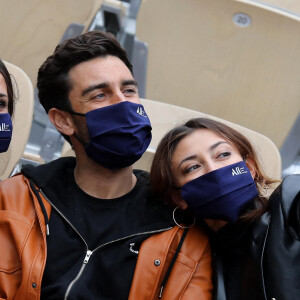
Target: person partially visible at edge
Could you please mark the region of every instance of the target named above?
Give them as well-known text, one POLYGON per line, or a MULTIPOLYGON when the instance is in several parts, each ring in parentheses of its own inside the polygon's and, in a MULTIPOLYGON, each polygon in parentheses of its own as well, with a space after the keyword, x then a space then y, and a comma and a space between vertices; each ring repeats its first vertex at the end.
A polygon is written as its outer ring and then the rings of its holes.
POLYGON ((13 128, 11 119, 13 115, 15 98, 13 86, 11 76, 8 71, 3 61, 0 58, 0 153, 6 152, 8 149, 11 141, 13 128))
POLYGON ((235 130, 219 122, 206 118, 191 119, 190 121, 169 131, 164 137, 157 148, 150 172, 150 181, 155 192, 176 209, 177 220, 183 214, 194 214, 198 225, 206 226, 211 243, 214 271, 214 299, 221 300, 276 300, 300 299, 300 219, 300 175, 291 175, 285 178, 268 199, 268 195, 272 185, 280 182, 271 179, 264 175, 253 147, 246 137, 235 130))
POLYGON ((137 84, 133 76, 132 67, 125 52, 111 34, 92 31, 66 41, 56 48, 39 69, 37 81, 40 102, 48 114, 50 120, 61 134, 70 142, 77 157, 65 157, 37 167, 26 165, 20 174, 0 183, 0 245, 0 299, 115 299, 119 300, 126 299, 211 299, 212 291, 210 246, 205 231, 191 229, 187 231, 175 225, 170 208, 152 197, 147 173, 140 170, 133 170, 132 166, 142 155, 151 141, 151 124, 139 98, 137 84))

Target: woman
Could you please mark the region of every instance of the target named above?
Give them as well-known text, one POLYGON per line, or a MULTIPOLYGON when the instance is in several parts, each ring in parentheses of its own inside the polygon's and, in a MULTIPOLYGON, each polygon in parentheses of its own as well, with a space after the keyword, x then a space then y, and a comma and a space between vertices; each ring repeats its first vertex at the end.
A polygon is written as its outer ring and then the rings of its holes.
POLYGON ((268 202, 268 190, 275 181, 268 178, 263 174, 253 147, 245 137, 235 130, 219 122, 204 118, 189 120, 185 125, 177 127, 167 133, 158 146, 151 169, 151 180, 154 190, 175 207, 175 215, 179 216, 179 211, 193 213, 196 218, 198 225, 206 227, 210 238, 213 254, 214 280, 214 299, 222 300, 269 299, 277 300, 300 299, 300 208, 300 175, 288 176, 274 192, 268 202))
POLYGON ((0 58, 0 153, 6 152, 9 146, 11 140, 12 132, 12 125, 11 116, 13 115, 14 107, 14 94, 12 82, 11 77, 5 65, 0 58))

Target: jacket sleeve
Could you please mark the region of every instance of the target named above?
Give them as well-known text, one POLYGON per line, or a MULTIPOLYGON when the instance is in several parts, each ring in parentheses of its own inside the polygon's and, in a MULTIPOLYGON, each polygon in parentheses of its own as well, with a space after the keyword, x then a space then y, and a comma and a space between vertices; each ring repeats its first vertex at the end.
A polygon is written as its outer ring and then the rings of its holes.
MULTIPOLYGON (((161 296, 161 300, 175 300, 179 299, 186 300, 212 300, 212 275, 211 256, 208 238, 200 228, 194 227, 189 230, 185 239, 161 296)), ((140 250, 130 293, 129 300, 150 300, 159 299, 158 296, 161 290, 161 284, 180 240, 183 230, 178 227, 173 228, 173 229, 163 233, 153 235, 145 241, 143 243, 140 250)))
POLYGON ((21 259, 23 247, 33 222, 21 213, 25 208, 15 202, 20 198, 14 193, 19 189, 8 189, 13 179, 7 179, 0 183, 0 259, 0 299, 14 299, 21 283, 22 274, 21 265, 21 259))
POLYGON ((206 300, 212 299, 213 290, 212 277, 212 268, 211 251, 209 245, 207 245, 199 262, 197 265, 195 272, 192 277, 189 283, 182 299, 184 300, 193 299, 208 299, 206 300))
POLYGON ((35 300, 39 298, 41 284, 42 272, 46 258, 46 241, 45 234, 41 235, 46 229, 41 229, 40 224, 42 221, 42 212, 36 212, 34 202, 38 201, 33 199, 27 181, 21 174, 12 178, 7 179, 0 183, 0 299, 14 300, 27 299, 35 300))
POLYGON ((211 251, 208 239, 204 232, 199 228, 195 226, 190 229, 174 266, 162 295, 163 295, 162 300, 172 299, 193 300, 211 300, 213 291, 212 276, 212 266, 211 251))
POLYGON ((295 175, 290 175, 285 178, 282 183, 278 188, 278 191, 275 190, 271 197, 270 199, 271 201, 272 196, 275 198, 277 197, 281 203, 282 211, 286 223, 291 235, 295 236, 297 240, 300 239, 300 174, 293 174, 295 175))

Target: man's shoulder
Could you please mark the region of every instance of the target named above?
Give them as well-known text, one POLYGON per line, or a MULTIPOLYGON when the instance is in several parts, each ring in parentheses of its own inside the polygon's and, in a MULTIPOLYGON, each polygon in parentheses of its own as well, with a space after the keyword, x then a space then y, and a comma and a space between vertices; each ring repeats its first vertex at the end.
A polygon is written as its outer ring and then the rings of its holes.
POLYGON ((0 210, 3 210, 1 217, 8 216, 8 210, 10 217, 15 219, 19 219, 18 216, 29 211, 28 208, 31 207, 31 195, 27 180, 21 173, 20 173, 12 177, 4 180, 0 182, 0 210), (16 212, 18 215, 17 217, 16 212))
POLYGON ((169 221, 172 220, 172 208, 165 204, 159 195, 155 194, 151 187, 149 180, 149 172, 142 170, 134 170, 134 173, 137 178, 138 182, 136 188, 132 192, 135 205, 135 210, 137 214, 144 217, 144 223, 155 224, 159 224, 162 222, 163 225, 167 224, 169 226, 172 222, 169 221))
POLYGON ((136 179, 143 181, 141 182, 149 183, 149 172, 145 171, 146 170, 134 169, 133 171, 134 175, 138 178, 136 179))
POLYGON ((21 173, 17 173, 12 177, 6 179, 0 182, 0 187, 1 193, 7 193, 8 191, 12 191, 16 189, 17 185, 18 186, 21 188, 25 188, 27 187, 26 180, 24 177, 25 176, 21 173))
POLYGON ((21 171, 23 175, 29 179, 32 179, 34 183, 41 187, 45 186, 50 182, 54 180, 55 181, 62 177, 62 179, 65 175, 67 169, 74 169, 76 164, 76 159, 73 157, 64 157, 52 161, 48 163, 37 166, 27 165, 23 166, 21 171))

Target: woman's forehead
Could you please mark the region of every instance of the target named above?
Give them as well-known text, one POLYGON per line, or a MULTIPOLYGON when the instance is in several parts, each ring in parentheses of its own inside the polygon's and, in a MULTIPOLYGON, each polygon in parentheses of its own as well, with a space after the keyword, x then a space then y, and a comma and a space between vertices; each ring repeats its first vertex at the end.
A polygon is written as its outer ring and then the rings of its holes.
POLYGON ((8 96, 7 95, 7 88, 5 80, 1 72, 0 74, 0 94, 8 96))

